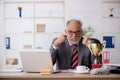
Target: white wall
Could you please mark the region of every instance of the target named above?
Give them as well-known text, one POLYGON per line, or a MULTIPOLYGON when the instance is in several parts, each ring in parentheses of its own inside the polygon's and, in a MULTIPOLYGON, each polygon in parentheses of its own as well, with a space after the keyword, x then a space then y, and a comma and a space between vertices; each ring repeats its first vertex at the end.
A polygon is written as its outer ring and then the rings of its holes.
POLYGON ((101 27, 101 13, 100 9, 101 11, 100 6, 101 6, 100 3, 101 5, 101 0, 66 0, 66 20, 73 18, 80 19, 83 23, 83 27, 86 27, 90 26, 94 27, 95 31, 95 33, 94 37, 96 37, 100 39, 100 38, 101 30, 100 32, 101 28, 100 25, 101 27))

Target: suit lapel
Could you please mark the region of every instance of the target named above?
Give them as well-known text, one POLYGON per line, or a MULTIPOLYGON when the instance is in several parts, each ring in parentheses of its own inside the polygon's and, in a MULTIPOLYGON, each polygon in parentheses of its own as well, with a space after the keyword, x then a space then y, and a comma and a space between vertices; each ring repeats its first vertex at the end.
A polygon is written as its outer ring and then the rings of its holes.
POLYGON ((82 49, 83 51, 82 47, 83 49, 82 42, 83 38, 81 38, 81 39, 78 46, 78 64, 81 65, 82 61, 84 51, 83 53, 82 49))
POLYGON ((81 66, 83 55, 82 47, 83 48, 82 46, 78 46, 79 50, 78 48, 78 56, 79 66, 80 64, 81 66))
POLYGON ((71 48, 67 40, 65 43, 65 52, 67 59, 68 65, 71 66, 71 48))

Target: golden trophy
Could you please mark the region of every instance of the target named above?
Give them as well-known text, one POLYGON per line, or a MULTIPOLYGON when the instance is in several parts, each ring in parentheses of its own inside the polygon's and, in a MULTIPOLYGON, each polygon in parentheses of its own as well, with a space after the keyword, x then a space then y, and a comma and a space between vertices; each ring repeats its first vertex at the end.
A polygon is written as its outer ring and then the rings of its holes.
POLYGON ((115 8, 108 8, 110 12, 110 15, 108 16, 113 17, 113 13, 112 13, 114 9, 115 8))
POLYGON ((102 44, 99 40, 91 38, 88 42, 88 47, 92 54, 92 56, 93 54, 95 58, 94 59, 94 63, 92 65, 92 69, 95 68, 100 68, 101 67, 102 59, 102 52, 105 47, 105 43, 106 45, 105 40, 102 44), (99 57, 101 57, 101 62, 99 58, 99 57))

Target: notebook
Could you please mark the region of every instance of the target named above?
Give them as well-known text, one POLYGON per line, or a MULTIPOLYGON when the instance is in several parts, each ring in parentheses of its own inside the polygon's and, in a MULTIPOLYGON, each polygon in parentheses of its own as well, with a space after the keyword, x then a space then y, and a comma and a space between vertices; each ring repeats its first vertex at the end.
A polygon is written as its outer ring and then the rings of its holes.
POLYGON ((51 69, 49 70, 53 71, 52 61, 51 56, 49 50, 22 50, 24 51, 20 51, 21 59, 24 73, 25 72, 39 72, 44 69, 51 69))
POLYGON ((5 69, 0 69, 0 73, 17 73, 22 72, 22 69, 11 69, 3 68, 5 69))

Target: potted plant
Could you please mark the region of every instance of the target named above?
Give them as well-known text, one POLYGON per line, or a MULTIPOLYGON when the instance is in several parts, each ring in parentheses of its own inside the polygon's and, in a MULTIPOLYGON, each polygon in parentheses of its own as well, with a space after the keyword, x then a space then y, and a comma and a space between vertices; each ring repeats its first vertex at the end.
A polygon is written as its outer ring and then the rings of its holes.
POLYGON ((85 27, 83 30, 82 37, 83 35, 84 39, 82 43, 86 45, 87 45, 87 40, 88 42, 90 35, 91 37, 94 32, 94 30, 90 25, 89 27, 85 27))
POLYGON ((83 37, 90 36, 88 37, 92 36, 93 32, 94 34, 94 28, 93 28, 90 26, 86 27, 84 27, 82 35, 83 37))

